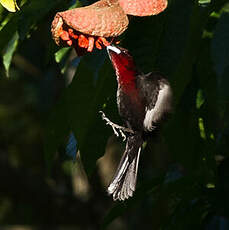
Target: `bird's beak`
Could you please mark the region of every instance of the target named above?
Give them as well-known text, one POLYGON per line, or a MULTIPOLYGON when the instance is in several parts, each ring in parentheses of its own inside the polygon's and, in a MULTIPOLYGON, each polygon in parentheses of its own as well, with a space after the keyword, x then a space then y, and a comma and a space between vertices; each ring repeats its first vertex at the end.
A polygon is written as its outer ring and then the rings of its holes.
POLYGON ((117 54, 120 54, 121 52, 122 51, 118 48, 112 45, 108 45, 110 46, 107 46, 107 51, 109 55, 111 51, 112 51, 117 54))

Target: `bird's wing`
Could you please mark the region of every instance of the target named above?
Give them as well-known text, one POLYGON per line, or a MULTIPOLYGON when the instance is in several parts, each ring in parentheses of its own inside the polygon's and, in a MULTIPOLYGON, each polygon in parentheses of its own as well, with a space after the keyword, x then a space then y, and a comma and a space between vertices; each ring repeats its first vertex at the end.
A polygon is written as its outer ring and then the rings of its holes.
POLYGON ((171 112, 172 108, 172 91, 169 83, 161 74, 157 73, 151 73, 149 74, 144 76, 145 80, 141 82, 144 82, 141 87, 144 95, 143 96, 147 106, 145 108, 145 117, 143 122, 143 126, 146 132, 147 131, 151 131, 155 128, 157 127, 158 123, 160 123, 167 114, 171 112))

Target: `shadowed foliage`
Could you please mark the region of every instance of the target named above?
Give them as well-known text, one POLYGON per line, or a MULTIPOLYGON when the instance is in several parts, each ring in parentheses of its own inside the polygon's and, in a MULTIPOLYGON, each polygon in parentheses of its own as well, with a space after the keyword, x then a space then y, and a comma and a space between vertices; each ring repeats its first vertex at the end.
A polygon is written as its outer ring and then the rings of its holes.
POLYGON ((114 173, 124 148, 121 138, 114 137, 112 130, 101 118, 100 110, 104 111, 111 121, 122 124, 116 105, 116 81, 114 72, 105 50, 97 51, 79 58, 72 49, 57 47, 51 37, 50 28, 54 16, 57 12, 84 5, 90 4, 96 1, 24 0, 18 1, 19 11, 10 13, 0 5, 0 52, 1 56, 0 75, 0 221, 2 229, 21 225, 22 229, 42 229, 48 226, 61 229, 161 229, 165 230, 202 229, 229 229, 229 151, 229 41, 229 5, 227 0, 170 0, 167 9, 159 15, 148 17, 131 17, 129 27, 120 38, 120 46, 127 48, 133 56, 139 68, 145 73, 155 70, 166 74, 174 92, 174 113, 158 135, 154 136, 145 145, 140 163, 136 195, 126 202, 113 202, 105 191, 114 173))

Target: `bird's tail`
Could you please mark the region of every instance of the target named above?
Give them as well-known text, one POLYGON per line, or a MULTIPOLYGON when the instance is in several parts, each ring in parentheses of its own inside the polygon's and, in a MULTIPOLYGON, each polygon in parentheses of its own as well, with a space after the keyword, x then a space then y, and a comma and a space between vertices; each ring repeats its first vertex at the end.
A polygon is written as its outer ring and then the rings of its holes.
POLYGON ((108 188, 108 193, 113 195, 113 199, 116 200, 123 200, 127 199, 132 196, 136 186, 139 158, 143 141, 143 140, 140 134, 135 134, 137 135, 129 136, 127 139, 126 148, 115 174, 108 188))

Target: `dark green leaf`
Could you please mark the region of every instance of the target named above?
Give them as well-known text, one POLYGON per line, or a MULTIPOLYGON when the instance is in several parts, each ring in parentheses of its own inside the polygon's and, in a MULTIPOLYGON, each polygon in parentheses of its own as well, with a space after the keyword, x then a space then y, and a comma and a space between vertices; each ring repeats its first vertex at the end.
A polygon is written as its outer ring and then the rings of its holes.
POLYGON ((54 158, 55 155, 59 146, 64 143, 64 142, 67 138, 67 137, 70 133, 70 127, 67 112, 68 111, 66 105, 66 99, 65 95, 63 95, 59 102, 56 105, 51 113, 46 125, 45 140, 45 144, 44 146, 46 163, 49 175, 51 173, 51 169, 53 164, 54 158))
POLYGON ((39 0, 41 1, 32 0, 34 1, 30 1, 26 6, 24 6, 20 12, 20 18, 18 28, 19 26, 19 35, 21 40, 25 39, 26 36, 30 29, 35 27, 39 20, 41 20, 46 14, 60 3, 60 0, 53 1, 39 0))
MULTIPOLYGON (((111 131, 102 120, 99 112, 103 107, 107 100, 107 97, 111 95, 116 86, 115 80, 112 75, 111 65, 107 63, 103 64, 102 67, 97 76, 96 72, 96 68, 90 68, 90 60, 86 56, 81 62, 77 70, 77 72, 68 90, 67 95, 68 100, 67 104, 70 123, 78 143, 79 143, 79 148, 81 152, 82 160, 86 171, 89 175, 94 169, 96 160, 104 154, 106 142, 109 134, 111 131)), ((101 66, 99 59, 97 57, 97 65, 101 66)))
POLYGON ((224 13, 220 18, 215 30, 214 35, 212 42, 212 55, 215 66, 215 70, 218 75, 218 76, 222 76, 227 66, 228 68, 229 64, 229 46, 228 42, 229 38, 229 13, 224 13))
POLYGON ((9 40, 8 46, 7 46, 3 56, 3 62, 6 72, 7 77, 9 77, 9 70, 13 55, 17 47, 18 43, 19 36, 17 32, 16 32, 10 41, 9 40))
POLYGON ((7 45, 9 41, 10 41, 17 30, 18 14, 17 12, 17 14, 13 16, 7 24, 1 29, 0 34, 1 39, 0 40, 0 50, 3 50, 7 45))
POLYGON ((139 187, 136 191, 134 197, 124 202, 119 202, 113 206, 106 216, 105 217, 101 226, 101 230, 106 229, 111 222, 116 218, 122 215, 129 209, 140 201, 146 196, 148 196, 156 192, 157 188, 158 185, 161 184, 164 178, 163 176, 156 178, 151 180, 151 181, 146 182, 139 187))

